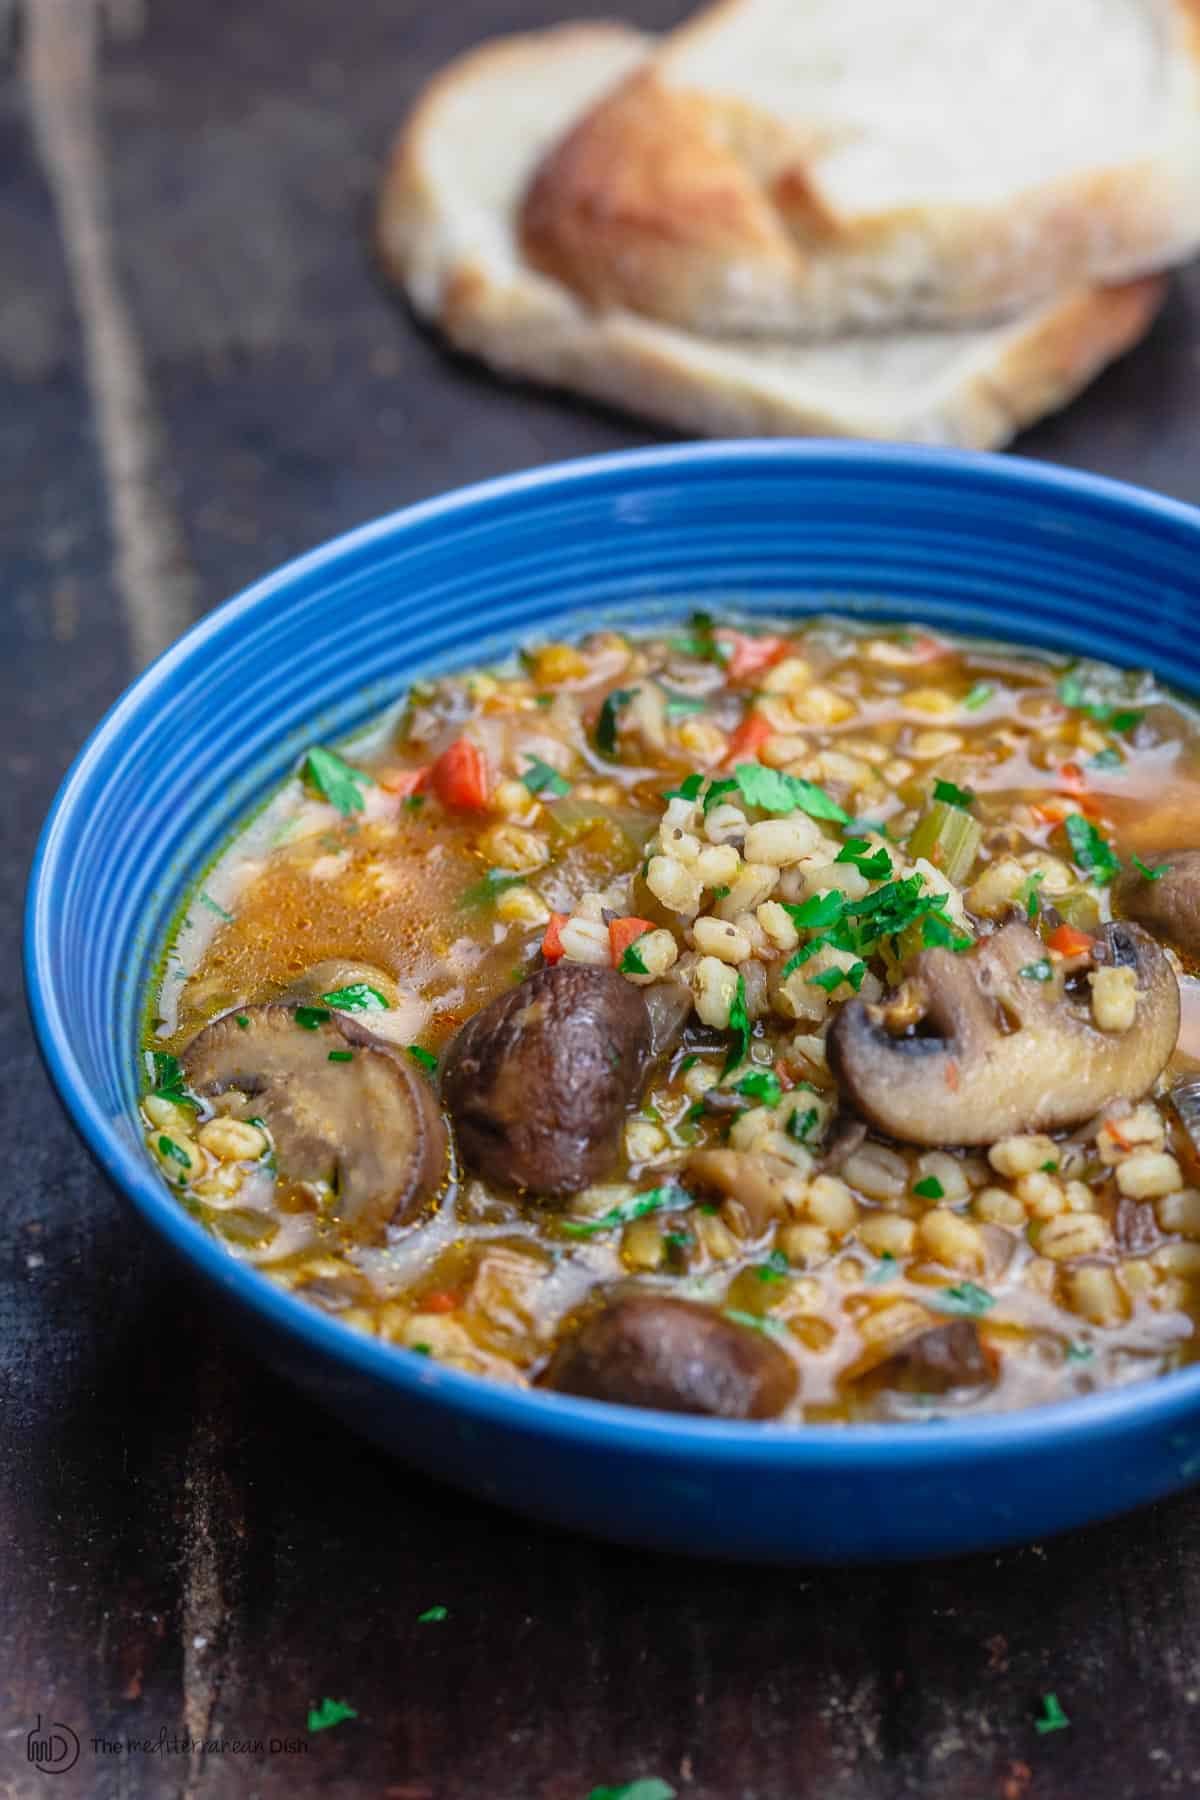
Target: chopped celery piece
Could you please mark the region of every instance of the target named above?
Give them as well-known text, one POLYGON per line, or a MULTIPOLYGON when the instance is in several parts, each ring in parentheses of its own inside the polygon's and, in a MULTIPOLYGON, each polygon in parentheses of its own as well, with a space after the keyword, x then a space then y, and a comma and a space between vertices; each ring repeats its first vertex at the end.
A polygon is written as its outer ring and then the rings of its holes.
POLYGON ((1098 896, 1082 887, 1061 895, 1055 895, 1049 903, 1066 923, 1080 930, 1095 933, 1101 925, 1101 915, 1098 896))
POLYGON ((916 824, 909 839, 908 850, 913 858, 925 858, 952 883, 961 883, 969 873, 975 861, 982 839, 982 827, 972 815, 961 808, 943 801, 936 801, 916 824))

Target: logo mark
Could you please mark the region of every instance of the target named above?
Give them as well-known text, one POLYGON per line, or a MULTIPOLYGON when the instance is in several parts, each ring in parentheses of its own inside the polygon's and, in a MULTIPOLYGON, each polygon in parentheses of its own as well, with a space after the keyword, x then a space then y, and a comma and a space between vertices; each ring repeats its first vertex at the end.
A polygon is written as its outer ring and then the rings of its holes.
POLYGON ((57 1773, 66 1772, 75 1766, 80 1754, 80 1741, 72 1728, 60 1722, 52 1722, 43 1728, 42 1716, 39 1712, 35 1726, 27 1735, 26 1746, 27 1761, 44 1772, 57 1773))

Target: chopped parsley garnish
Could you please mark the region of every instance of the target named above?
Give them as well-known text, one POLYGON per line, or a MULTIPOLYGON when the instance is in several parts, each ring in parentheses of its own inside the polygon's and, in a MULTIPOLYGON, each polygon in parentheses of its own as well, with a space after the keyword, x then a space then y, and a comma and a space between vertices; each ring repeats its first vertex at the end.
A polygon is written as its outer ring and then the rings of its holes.
POLYGON ((728 886, 720 886, 712 889, 712 899, 719 900, 727 897, 731 890, 728 886))
POLYGON ((191 1168, 191 1158, 181 1146, 172 1139, 165 1135, 159 1135, 157 1145, 160 1154, 185 1168, 191 1168))
POLYGON ((330 1009, 324 1007, 300 1005, 296 1007, 294 1014, 294 1023, 303 1029, 315 1031, 331 1017, 330 1009))
POLYGON ((681 1073, 686 1072, 697 1064, 699 1058, 696 1053, 690 1053, 682 1059, 678 1069, 681 1073))
POLYGON ((748 763, 735 766, 733 781, 747 803, 770 813, 785 814, 800 810, 815 818, 831 820, 843 825, 850 824, 850 817, 818 784, 777 771, 748 763))
POLYGON ((769 1335, 778 1336, 786 1334, 786 1326, 779 1320, 740 1309, 732 1308, 722 1308, 722 1316, 731 1322, 750 1328, 769 1335))
POLYGON ((1057 685, 1057 695, 1062 704, 1085 715, 1099 724, 1105 724, 1120 734, 1134 729, 1144 717, 1144 709, 1119 709, 1111 704, 1100 703, 1089 699, 1087 692, 1076 674, 1069 672, 1062 677, 1057 685))
POLYGON ((1130 858, 1132 864, 1144 878, 1150 881, 1157 881, 1170 872, 1172 865, 1168 864, 1162 864, 1153 869, 1146 865, 1136 854, 1130 858))
POLYGON ((328 1061, 336 1063, 349 1063, 353 1061, 353 1052, 348 1050, 333 1050, 328 1053, 328 1061))
POLYGON ((1071 1722, 1062 1707, 1055 1693, 1051 1692, 1042 1696, 1042 1716, 1034 1720, 1035 1728, 1039 1734, 1045 1734, 1069 1727, 1071 1722))
POLYGON ((871 1285, 879 1285, 893 1278, 897 1272, 898 1266, 896 1257, 890 1251, 884 1251, 880 1256, 875 1267, 868 1275, 866 1279, 871 1285))
POLYGON ((1047 958, 1042 958, 1036 961, 1021 967, 1019 973, 1023 978, 1043 983, 1053 980, 1053 967, 1047 958))
MULTIPOLYGON (((829 995, 844 981, 851 982, 851 972, 838 966, 832 966, 809 978, 809 985, 816 985, 829 995)), ((865 966, 860 964, 856 967, 862 968, 865 975, 865 966)), ((862 985, 860 976, 858 985, 862 985)))
POLYGON ((685 1231, 671 1231, 664 1234, 663 1241, 674 1250, 683 1250, 691 1246, 694 1241, 692 1234, 685 1231))
POLYGON ((218 917, 227 922, 232 921, 234 915, 209 896, 206 892, 201 891, 198 896, 201 903, 218 917))
POLYGON ((788 1260, 782 1251, 774 1250, 768 1256, 764 1263, 756 1266, 755 1273, 758 1279, 763 1282, 778 1282, 786 1279, 791 1270, 788 1260))
POLYGON ((356 982, 321 995, 324 1003, 335 1010, 351 1012, 389 1010, 389 1003, 379 990, 364 982, 356 982))
POLYGON ((362 787, 374 785, 374 778, 366 772, 350 765, 334 752, 320 747, 314 747, 307 752, 303 766, 304 777, 344 816, 364 809, 362 787))
POLYGON ((845 900, 843 895, 836 889, 824 893, 814 894, 800 904, 781 903, 796 927, 803 929, 811 928, 818 929, 832 925, 841 918, 845 900))
POLYGON ((970 807, 975 798, 973 790, 962 788, 951 782, 943 779, 937 779, 934 784, 933 795, 935 800, 964 810, 970 807))
POLYGON ((358 1715, 354 1708, 342 1701, 324 1698, 319 1707, 310 1708, 307 1719, 307 1728, 311 1733, 333 1727, 347 1720, 356 1719, 358 1715))
POLYGON ((463 893, 460 904, 467 907, 485 904, 507 889, 525 884, 526 876, 498 869, 489 869, 478 883, 474 884, 463 893))
POLYGON ((672 721, 706 711, 706 702, 701 699, 668 692, 665 709, 667 720, 672 721))
POLYGON ((155 1050, 151 1055, 154 1081, 153 1096, 199 1111, 199 1103, 187 1092, 184 1084, 182 1066, 173 1054, 155 1050))
POLYGON ((637 939, 624 950, 618 965, 620 972, 645 975, 649 972, 637 947, 637 939))
POLYGON ((1119 871, 1120 862, 1108 842, 1092 823, 1081 814, 1073 812, 1066 817, 1064 825, 1074 858, 1078 865, 1088 873, 1099 886, 1108 885, 1119 871))
POLYGON ((531 794, 549 793, 560 798, 570 792, 571 784, 556 770, 540 758, 531 757, 530 765, 521 776, 522 783, 531 794))
POLYGON ((938 1294, 931 1296, 931 1303, 940 1310, 958 1316, 978 1318, 986 1314, 995 1304, 995 1297, 987 1290, 971 1281, 964 1282, 944 1288, 938 1294))
POLYGON ((726 1058, 723 1072, 727 1073, 745 1059, 748 1053, 750 1038, 750 1021, 747 1009, 744 978, 739 971, 734 1000, 730 1009, 729 1028, 736 1038, 726 1058))
POLYGON ((1049 1159, 1038 1166, 1040 1171, 1049 1173, 1056 1172, 1060 1166, 1056 1159, 1049 1159))
POLYGON ((610 756, 615 754, 617 741, 617 720, 619 711, 633 699, 638 689, 614 689, 606 696, 599 713, 595 736, 597 748, 603 753, 610 756))
POLYGON ((921 921, 922 939, 924 947, 948 947, 958 954, 972 947, 973 939, 968 935, 955 932, 947 920, 935 913, 930 913, 921 921))
POLYGON ((963 704, 966 709, 974 711, 984 706, 993 695, 995 690, 991 684, 984 682, 979 682, 974 685, 964 698, 963 704))
POLYGON ((883 880, 893 873, 892 861, 886 849, 882 847, 872 850, 869 840, 859 837, 850 837, 838 852, 834 860, 840 864, 852 864, 868 880, 883 880))
POLYGON ((240 1029, 248 1029, 250 1025, 250 1021, 248 1016, 244 1014, 238 1014, 234 1020, 240 1029))
POLYGON ((1116 712, 1109 721, 1110 728, 1115 732, 1124 733, 1134 729, 1141 722, 1145 715, 1143 710, 1126 710, 1116 712))
POLYGON ((424 1342, 411 1344, 409 1347, 414 1353, 426 1356, 432 1355, 432 1346, 424 1342))
MULTIPOLYGON (((785 908, 798 926, 820 926, 819 933, 790 957, 780 973, 783 981, 824 947, 857 954, 860 958, 873 952, 883 940, 896 937, 915 921, 944 913, 949 899, 945 893, 923 892, 924 879, 919 871, 909 877, 889 882, 858 901, 848 900, 838 892, 812 897, 799 908, 785 908)), ((857 992, 866 974, 865 963, 859 961, 846 972, 846 979, 857 992)), ((816 983, 830 991, 840 984, 841 974, 829 969, 816 983)))
POLYGON ((438 1058, 432 1053, 417 1044, 406 1045, 407 1052, 411 1059, 421 1067, 430 1072, 436 1071, 438 1064, 438 1058))
POLYGON ((1093 1347, 1089 1345, 1072 1341, 1068 1343, 1066 1351, 1066 1360, 1073 1362, 1086 1362, 1092 1360, 1095 1353, 1093 1347))
POLYGON ((403 807, 407 810, 415 812, 421 809, 425 803, 426 796, 420 793, 415 793, 406 797, 403 801, 403 807))
POLYGON ((686 655, 705 661, 723 663, 728 660, 729 652, 715 635, 712 616, 705 611, 695 611, 689 616, 690 635, 675 636, 668 640, 669 648, 686 655))
POLYGON ((598 1786, 591 1791, 586 1800, 676 1800, 677 1790, 661 1778, 654 1777, 650 1778, 642 1777, 631 1782, 613 1786, 598 1786))
POLYGON ((928 1176, 916 1182, 913 1186, 913 1193, 922 1198, 936 1200, 944 1198, 945 1191, 943 1185, 936 1177, 928 1176))
POLYGON ((1045 871, 1035 871, 1026 885, 1024 900, 1026 906, 1028 921, 1032 924, 1036 919, 1040 910, 1039 884, 1045 880, 1045 871))
POLYGON ((786 1135, 802 1144, 806 1143, 810 1134, 818 1119, 817 1108, 810 1108, 802 1114, 795 1110, 789 1114, 785 1128, 786 1135))
POLYGON ((693 802, 698 799, 704 786, 705 777, 698 773, 693 773, 684 778, 678 787, 663 794, 662 798, 668 801, 677 797, 693 802))
POLYGON ((604 1214, 592 1219, 560 1219, 559 1224, 562 1231, 571 1236, 585 1238, 623 1225, 651 1213, 690 1206, 691 1196, 675 1183, 644 1191, 619 1204, 604 1214))
POLYGON ((1113 747, 1107 747, 1089 759, 1089 766, 1099 769, 1109 769, 1123 766, 1123 759, 1119 751, 1113 747))
POLYGON ((449 1617, 449 1609, 444 1605, 438 1604, 430 1607, 420 1614, 417 1619, 418 1623, 442 1622, 449 1617))
POLYGON ((772 1070, 753 1070, 735 1084, 734 1092, 756 1100, 766 1107, 777 1107, 782 1097, 782 1087, 778 1077, 772 1070))

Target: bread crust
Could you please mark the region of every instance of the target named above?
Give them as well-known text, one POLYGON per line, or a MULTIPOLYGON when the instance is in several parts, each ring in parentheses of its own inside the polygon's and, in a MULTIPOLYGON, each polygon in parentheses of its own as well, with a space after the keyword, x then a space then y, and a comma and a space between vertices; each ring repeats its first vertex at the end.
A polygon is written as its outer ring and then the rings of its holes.
POLYGON ((596 307, 620 307, 709 336, 803 338, 854 330, 977 323, 1010 316, 1070 287, 1124 281, 1168 267, 1200 248, 1200 4, 1195 0, 1166 0, 1154 15, 1171 21, 1173 65, 1191 88, 1192 109, 1181 109, 1179 130, 1142 155, 1033 182, 989 202, 866 207, 840 211, 822 187, 823 142, 743 100, 689 86, 678 71, 681 48, 735 30, 748 0, 720 0, 667 38, 651 62, 581 118, 537 168, 521 206, 520 236, 529 261, 596 307))
MULTIPOLYGON (((844 347, 739 344, 680 331, 620 308, 594 309, 524 259, 516 235, 516 209, 525 185, 521 167, 514 164, 508 218, 488 218, 488 245, 480 246, 480 208, 455 151, 458 118, 482 116, 490 83, 527 83, 536 70, 554 92, 580 67, 624 81, 646 42, 621 26, 577 25, 488 44, 446 68, 427 88, 396 142, 379 201, 379 254, 421 315, 435 323, 453 343, 506 375, 538 381, 631 411, 678 430, 705 435, 816 435, 881 438, 986 448, 1004 444, 1017 430, 1071 397, 1107 362, 1141 338, 1159 307, 1166 285, 1158 279, 1068 293, 1013 323, 984 330, 869 340, 864 369, 845 381, 836 372, 844 347), (916 361, 923 373, 897 380, 894 367, 916 361), (450 191, 452 179, 463 179, 464 192, 450 191)), ((539 152, 531 139, 525 161, 531 169, 539 152)))

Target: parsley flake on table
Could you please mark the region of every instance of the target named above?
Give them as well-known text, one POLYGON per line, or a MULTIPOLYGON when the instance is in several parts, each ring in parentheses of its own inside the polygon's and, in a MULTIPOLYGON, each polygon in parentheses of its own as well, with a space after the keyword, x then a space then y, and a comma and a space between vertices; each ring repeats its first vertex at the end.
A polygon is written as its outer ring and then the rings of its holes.
POLYGON ((313 747, 306 754, 302 770, 304 777, 344 816, 364 809, 363 787, 374 785, 374 778, 365 771, 352 766, 334 752, 320 747, 313 747))
POLYGON ((614 1786, 598 1786, 591 1790, 585 1800, 676 1800, 677 1790, 664 1780, 656 1777, 642 1777, 630 1782, 614 1786))
POLYGON ((596 747, 605 755, 611 756, 616 754, 618 714, 635 696, 639 690, 635 689, 614 689, 604 699, 598 717, 595 734, 596 747))
POLYGON ((307 1719, 307 1728, 310 1733, 331 1728, 347 1720, 352 1720, 358 1717, 356 1710, 347 1703, 329 1698, 324 1698, 319 1706, 310 1708, 307 1719))
POLYGON ((417 1623, 444 1622, 449 1616, 449 1610, 445 1605, 435 1604, 427 1609, 418 1616, 417 1623))
POLYGON ((1042 1696, 1042 1715, 1034 1720, 1035 1729, 1042 1735, 1069 1727, 1071 1722, 1062 1707, 1056 1694, 1051 1692, 1042 1696))
POLYGON ((546 793, 559 797, 566 796, 571 790, 571 784, 556 770, 540 758, 532 756, 528 767, 521 776, 521 781, 531 795, 546 793))
POLYGON ((324 1003, 335 1010, 348 1012, 390 1010, 388 1001, 380 991, 366 982, 357 982, 325 993, 321 997, 324 1003))
POLYGON ((1100 886, 1108 885, 1119 871, 1120 861, 1109 843, 1091 822, 1080 813, 1070 813, 1065 819, 1064 826, 1075 862, 1100 886))

